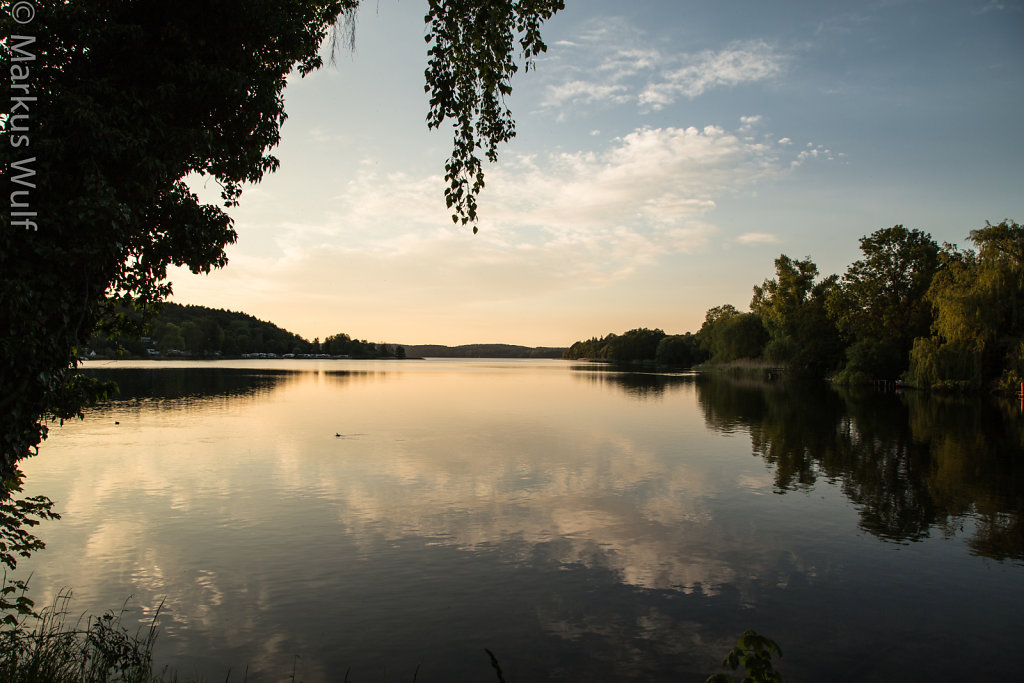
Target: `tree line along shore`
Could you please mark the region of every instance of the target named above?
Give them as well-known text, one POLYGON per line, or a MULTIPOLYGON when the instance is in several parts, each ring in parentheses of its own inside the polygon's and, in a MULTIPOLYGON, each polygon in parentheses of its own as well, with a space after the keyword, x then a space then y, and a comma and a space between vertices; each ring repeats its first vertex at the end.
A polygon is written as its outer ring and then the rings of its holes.
POLYGON ((563 355, 569 359, 589 358, 620 362, 649 362, 678 366, 742 364, 783 369, 796 376, 826 378, 845 384, 886 380, 928 389, 1017 391, 1024 387, 1024 227, 1008 219, 997 225, 988 224, 968 234, 972 249, 936 243, 928 233, 899 225, 882 229, 860 239, 861 256, 841 275, 821 276, 812 258, 794 259, 784 254, 775 259, 776 277, 754 286, 747 312, 729 303, 709 308, 699 332, 668 336, 662 330, 642 328, 576 342, 563 355))
POLYGON ((341 333, 312 341, 247 314, 198 306, 167 303, 139 337, 94 335, 83 352, 83 357, 165 358, 169 357, 222 358, 247 356, 380 358, 435 357, 562 358, 680 367, 738 365, 781 369, 795 376, 827 378, 844 383, 895 381, 922 388, 965 390, 989 389, 1016 390, 1024 383, 1024 226, 1008 220, 969 232, 972 249, 936 243, 928 233, 895 225, 859 239, 862 256, 841 275, 822 276, 810 256, 797 260, 784 254, 775 259, 775 277, 754 286, 748 311, 729 303, 709 308, 699 331, 670 335, 659 329, 640 328, 574 342, 569 348, 482 344, 455 346, 374 343, 341 333))
POLYGON ((271 323, 244 313, 195 305, 164 303, 157 315, 147 323, 140 322, 139 330, 142 334, 95 334, 80 352, 80 357, 97 359, 236 358, 248 357, 309 358, 398 359, 424 357, 455 358, 487 357, 494 358, 561 358, 565 347, 530 347, 507 344, 471 344, 455 346, 435 345, 405 345, 356 339, 345 333, 338 333, 321 340, 317 338, 311 341, 271 323))

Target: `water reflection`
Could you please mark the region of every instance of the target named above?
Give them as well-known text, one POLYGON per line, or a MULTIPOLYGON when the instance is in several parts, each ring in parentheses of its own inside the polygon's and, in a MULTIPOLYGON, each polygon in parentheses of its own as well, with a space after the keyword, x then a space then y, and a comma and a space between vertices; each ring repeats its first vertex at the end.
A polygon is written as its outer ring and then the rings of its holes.
POLYGON ((265 396, 277 389, 303 380, 325 381, 335 384, 344 384, 356 381, 374 381, 386 378, 388 373, 380 371, 350 370, 246 368, 192 365, 185 367, 85 368, 83 374, 115 384, 118 389, 111 397, 111 402, 147 400, 162 401, 178 401, 265 396))
POLYGON ((659 399, 669 392, 693 383, 697 377, 696 373, 639 372, 601 363, 593 363, 573 366, 574 378, 592 385, 613 387, 621 390, 631 397, 639 399, 659 399))
POLYGON ((787 385, 703 377, 698 383, 698 398, 709 426, 726 433, 749 430, 753 452, 772 465, 776 491, 808 490, 821 478, 837 483, 860 512, 860 527, 878 537, 906 543, 929 537, 935 531, 952 536, 964 531, 974 552, 996 559, 1024 559, 1024 516, 1022 448, 1024 429, 1020 415, 986 400, 933 396, 915 392, 881 393, 865 390, 834 389, 825 385, 787 385))
POLYGON ((128 401, 141 399, 164 400, 178 400, 192 398, 237 397, 267 394, 281 383, 297 379, 298 371, 267 369, 254 370, 235 368, 211 367, 186 367, 182 368, 134 368, 116 369, 92 368, 84 370, 84 374, 115 383, 120 390, 111 398, 115 401, 128 401))
MULTIPOLYGON (((103 610, 131 593, 149 610, 166 596, 165 658, 191 663, 211 679, 224 676, 224 662, 250 665, 249 681, 278 680, 301 652, 304 681, 330 680, 351 664, 354 678, 378 678, 382 665, 406 678, 422 662, 426 680, 487 680, 486 659, 478 667, 466 653, 498 650, 509 680, 703 680, 740 631, 754 625, 806 652, 785 662, 795 679, 825 679, 810 644, 820 642, 823 652, 849 651, 852 630, 871 647, 900 635, 874 626, 881 606, 928 621, 913 642, 928 643, 981 608, 994 625, 1008 622, 997 590, 979 597, 965 593, 994 579, 957 565, 956 548, 928 545, 931 528, 959 534, 959 522, 969 527, 973 553, 1019 559, 1019 505, 1006 507, 1004 493, 1022 490, 996 458, 968 477, 963 468, 981 461, 937 454, 935 427, 951 423, 942 412, 919 420, 909 399, 839 394, 825 387, 794 393, 785 387, 708 378, 493 364, 411 362, 390 367, 337 363, 309 370, 268 373, 250 368, 201 386, 160 378, 87 416, 55 437, 29 466, 29 479, 57 500, 66 520, 46 531, 54 540, 32 582, 43 592, 69 584, 103 610), (925 559, 894 557, 891 545, 855 534, 857 521, 874 535, 929 548, 925 559), (941 577, 922 580, 923 565, 941 567, 941 577), (130 406, 138 419, 112 424, 130 406), (1009 478, 994 486, 986 476, 1009 478)), ((977 631, 986 651, 1004 651, 1015 629, 987 625, 977 631)), ((870 660, 889 673, 903 656, 898 652, 870 660)), ((995 448, 990 434, 976 448, 995 448)))
POLYGON ((924 396, 912 395, 907 398, 910 429, 914 439, 929 444, 931 457, 927 474, 928 491, 939 506, 951 515, 973 515, 978 527, 968 543, 975 553, 997 559, 1024 558, 1024 460, 1021 455, 1024 442, 1024 417, 1014 406, 1005 402, 993 405, 950 398, 927 400, 924 396))

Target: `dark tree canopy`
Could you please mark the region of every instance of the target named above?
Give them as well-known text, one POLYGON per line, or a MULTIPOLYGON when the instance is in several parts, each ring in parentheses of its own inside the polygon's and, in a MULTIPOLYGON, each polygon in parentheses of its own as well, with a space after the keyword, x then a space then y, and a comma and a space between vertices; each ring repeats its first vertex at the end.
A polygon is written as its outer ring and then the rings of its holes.
MULTIPOLYGON (((190 174, 202 174, 220 184, 225 207, 238 203, 243 183, 254 183, 279 166, 270 151, 279 141, 285 118, 283 88, 292 69, 304 75, 321 66, 320 46, 340 19, 350 18, 360 0, 134 0, 35 0, 36 16, 28 25, 17 24, 4 12, 5 41, 0 49, 11 70, 12 86, 27 99, 3 121, 3 165, 19 204, 32 219, 3 214, 0 244, 0 408, 5 420, 0 435, 0 471, 11 478, 16 461, 32 453, 45 435, 45 420, 74 417, 95 393, 75 372, 77 352, 97 328, 113 334, 139 318, 122 313, 158 303, 171 292, 166 269, 173 264, 200 273, 226 265, 224 248, 238 237, 223 207, 202 204, 183 181, 190 174)), ((517 47, 527 63, 545 49, 538 27, 564 4, 555 0, 431 0, 427 16, 429 125, 455 124, 454 148, 446 169, 449 205, 457 219, 469 224, 476 219, 476 196, 484 185, 478 150, 494 161, 498 145, 514 136, 514 125, 503 98, 510 93, 517 47)))
POLYGON ((589 340, 576 342, 564 352, 562 357, 569 360, 586 359, 598 359, 622 363, 645 362, 652 362, 656 360, 661 342, 667 337, 662 329, 635 328, 620 335, 611 333, 602 338, 593 338, 589 340))
POLYGON ((914 382, 922 386, 976 387, 992 382, 1016 390, 1024 380, 1024 228, 1010 219, 970 232, 970 240, 978 249, 961 251, 948 244, 940 255, 939 266, 925 297, 934 312, 933 336, 916 339, 912 350, 910 373, 914 382))
POLYGON ((900 225, 882 229, 860 239, 863 258, 851 264, 830 302, 830 311, 840 327, 852 338, 892 336, 905 343, 907 351, 914 337, 928 334, 931 322, 931 313, 924 298, 938 264, 939 247, 928 234, 916 229, 909 230, 900 225))
POLYGON ((710 360, 715 363, 726 363, 743 358, 756 358, 761 356, 769 336, 758 314, 752 313, 740 313, 731 303, 711 308, 706 313, 704 322, 697 335, 700 340, 701 347, 710 355, 710 360))
MULTIPOLYGON (((850 265, 842 279, 835 275, 819 278, 818 266, 809 257, 795 260, 784 254, 775 259, 775 276, 754 287, 749 313, 741 313, 732 303, 709 308, 698 333, 661 337, 654 358, 661 365, 686 366, 708 361, 708 365, 781 366, 794 376, 829 379, 845 385, 900 379, 922 388, 1019 390, 1024 384, 1024 227, 1008 219, 970 232, 969 239, 978 250, 960 250, 947 243, 941 250, 927 233, 894 225, 860 239, 863 258, 850 265)), ((633 330, 620 336, 613 334, 574 343, 563 357, 614 360, 635 355, 636 342, 661 330, 633 330)))
POLYGON ((765 357, 774 362, 784 363, 800 374, 822 376, 833 369, 841 353, 841 342, 835 326, 826 311, 825 304, 838 279, 834 274, 815 283, 819 268, 809 257, 802 260, 794 260, 784 254, 775 260, 777 278, 763 281, 762 286, 754 286, 750 310, 761 319, 770 339, 765 349, 765 357))
POLYGON ((686 333, 681 335, 667 335, 661 339, 656 350, 655 360, 658 365, 682 368, 690 368, 706 359, 707 354, 702 350, 697 336, 691 333, 686 333))
POLYGON ((924 298, 939 263, 939 247, 928 233, 896 225, 891 228, 881 229, 859 240, 864 257, 849 266, 838 287, 833 289, 826 304, 829 312, 850 347, 847 352, 847 370, 871 378, 895 378, 907 369, 909 353, 915 338, 929 335, 932 319, 931 305, 924 298))

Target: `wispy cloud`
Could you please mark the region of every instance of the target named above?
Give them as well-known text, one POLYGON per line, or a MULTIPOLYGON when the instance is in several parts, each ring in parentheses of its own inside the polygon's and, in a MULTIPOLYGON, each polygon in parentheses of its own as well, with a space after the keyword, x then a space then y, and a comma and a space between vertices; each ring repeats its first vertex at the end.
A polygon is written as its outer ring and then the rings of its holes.
POLYGON ((983 14, 994 11, 1002 11, 1013 10, 1018 12, 1022 11, 1020 5, 1012 5, 1000 0, 991 0, 988 3, 975 12, 979 14, 983 14))
MULTIPOLYGON (((809 160, 818 159, 832 161, 839 157, 846 156, 842 153, 835 153, 829 148, 810 142, 805 145, 805 148, 798 153, 791 163, 793 167, 799 166, 809 160)), ((784 144, 789 144, 788 138, 783 138, 788 141, 784 144)), ((782 144, 782 139, 779 143, 782 144)))
POLYGON ((488 214, 500 224, 541 225, 560 231, 615 225, 643 226, 651 230, 676 226, 713 209, 717 198, 779 173, 781 166, 777 149, 767 141, 752 141, 716 125, 702 128, 641 128, 614 140, 604 152, 579 152, 514 158, 495 172, 489 185, 498 196, 488 214))
POLYGON ((567 103, 577 104, 604 101, 621 104, 630 101, 631 97, 628 93, 626 86, 619 84, 601 84, 580 80, 573 80, 549 86, 544 102, 545 106, 557 106, 567 103))
POLYGON ((561 46, 561 61, 568 66, 557 71, 569 77, 548 85, 542 106, 555 109, 571 105, 602 103, 621 105, 632 102, 642 110, 660 110, 681 98, 693 99, 710 90, 775 79, 783 73, 790 57, 768 42, 761 40, 731 42, 719 49, 690 53, 646 45, 644 35, 635 29, 610 30, 606 24, 596 24, 580 36, 578 40, 561 46))
POLYGON ((774 243, 778 241, 778 237, 773 234, 758 232, 748 232, 737 236, 734 241, 743 245, 753 245, 774 243))
POLYGON ((704 51, 695 55, 683 55, 676 58, 683 63, 681 67, 663 69, 658 78, 652 79, 638 96, 638 105, 659 109, 672 103, 680 97, 694 98, 715 87, 724 87, 769 80, 781 74, 786 60, 775 48, 762 41, 735 44, 725 49, 717 51, 704 51))

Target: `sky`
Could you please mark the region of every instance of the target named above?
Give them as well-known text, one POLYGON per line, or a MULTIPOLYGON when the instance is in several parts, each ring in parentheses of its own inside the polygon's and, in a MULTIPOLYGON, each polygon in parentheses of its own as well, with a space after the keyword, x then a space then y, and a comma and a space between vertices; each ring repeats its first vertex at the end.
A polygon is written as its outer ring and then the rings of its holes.
MULTIPOLYGON (((708 308, 728 303, 746 311, 754 286, 773 276, 778 255, 813 259, 822 275, 841 274, 860 256, 859 238, 899 223, 963 247, 970 230, 1008 218, 1024 223, 1024 0, 774 0, 573 0, 542 28, 549 50, 530 72, 516 74, 508 103, 517 122, 517 136, 488 168, 477 233, 452 223, 442 195, 450 135, 426 129, 424 0, 365 0, 357 15, 355 50, 337 53, 335 63, 305 78, 289 78, 278 172, 245 189, 240 206, 230 210, 239 236, 225 268, 206 276, 172 270, 173 301, 243 311, 311 339, 342 332, 369 341, 409 344, 511 343, 532 346, 567 346, 577 340, 645 326, 676 334, 698 330, 708 308)), ((215 182, 192 182, 202 198, 217 201, 215 182)))

